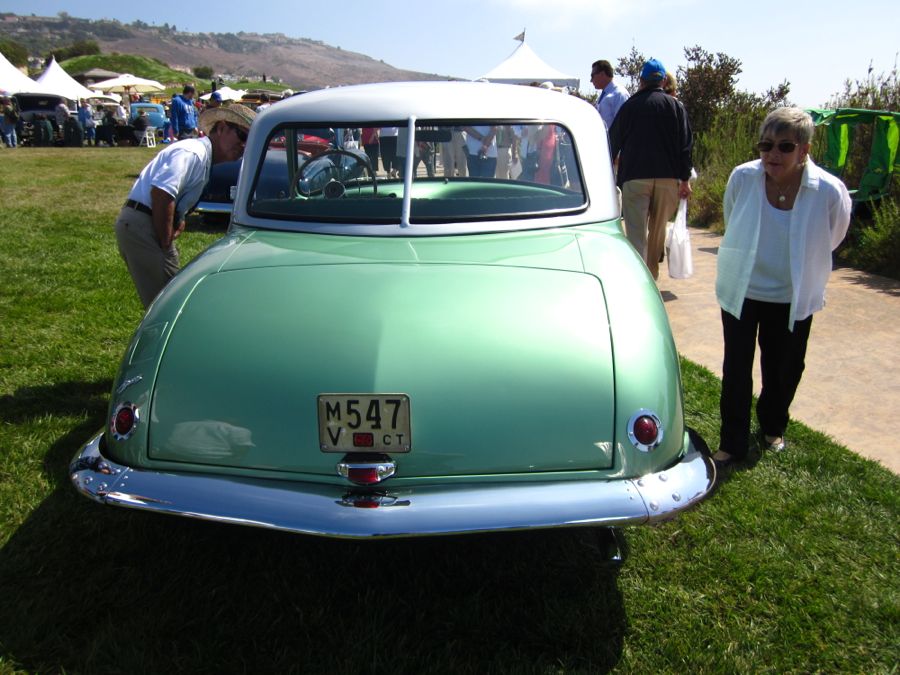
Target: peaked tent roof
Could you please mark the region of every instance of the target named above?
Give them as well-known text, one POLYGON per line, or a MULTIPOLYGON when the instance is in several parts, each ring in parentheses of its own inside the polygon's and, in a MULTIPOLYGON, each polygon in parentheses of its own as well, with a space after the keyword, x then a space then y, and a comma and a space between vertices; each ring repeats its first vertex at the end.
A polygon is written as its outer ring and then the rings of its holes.
POLYGON ((528 84, 536 82, 552 81, 555 86, 567 86, 576 90, 579 86, 579 79, 565 74, 544 62, 523 40, 518 47, 514 50, 510 56, 481 78, 491 82, 517 84, 528 84))
POLYGON ((94 98, 96 94, 79 83, 70 76, 53 58, 45 70, 37 80, 37 82, 45 87, 55 94, 59 95, 74 101, 81 99, 94 98))
POLYGON ((30 93, 45 94, 52 93, 43 85, 36 82, 24 74, 14 66, 0 52, 0 90, 10 94, 25 93, 30 93))

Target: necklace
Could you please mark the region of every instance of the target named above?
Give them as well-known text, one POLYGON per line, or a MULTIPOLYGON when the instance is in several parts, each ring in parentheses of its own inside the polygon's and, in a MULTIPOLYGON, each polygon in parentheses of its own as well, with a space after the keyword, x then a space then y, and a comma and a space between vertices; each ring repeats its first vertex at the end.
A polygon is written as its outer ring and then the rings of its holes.
POLYGON ((778 183, 771 179, 770 183, 774 189, 777 194, 777 201, 779 204, 783 204, 788 200, 788 195, 791 191, 793 186, 790 184, 783 190, 779 187, 778 183))
POLYGON ((783 203, 786 201, 787 197, 786 192, 782 192, 777 185, 778 184, 775 184, 775 188, 778 193, 778 198, 777 198, 779 203, 783 203))

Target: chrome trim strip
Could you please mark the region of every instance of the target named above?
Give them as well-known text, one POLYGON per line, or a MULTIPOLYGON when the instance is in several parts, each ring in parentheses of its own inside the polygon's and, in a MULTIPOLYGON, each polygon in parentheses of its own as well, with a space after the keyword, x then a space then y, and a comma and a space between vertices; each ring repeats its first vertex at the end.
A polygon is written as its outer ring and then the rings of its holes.
POLYGON ((233 202, 223 202, 201 201, 195 205, 193 212, 204 214, 217 214, 231 216, 233 209, 233 202))
POLYGON ((142 375, 138 375, 122 382, 116 390, 116 394, 121 394, 130 386, 139 382, 143 379, 142 375))
MULTIPOLYGON (((77 490, 90 499, 107 504, 221 522, 341 538, 368 538, 413 536, 586 525, 619 526, 653 523, 671 518, 707 496, 715 483, 715 469, 712 460, 691 446, 681 461, 667 470, 632 480, 603 480, 508 484, 434 485, 393 490, 382 486, 377 492, 393 508, 348 508, 347 487, 286 481, 132 469, 112 462, 101 454, 99 433, 81 449, 70 465, 70 477, 77 490)), ((371 494, 363 489, 358 495, 371 494)))

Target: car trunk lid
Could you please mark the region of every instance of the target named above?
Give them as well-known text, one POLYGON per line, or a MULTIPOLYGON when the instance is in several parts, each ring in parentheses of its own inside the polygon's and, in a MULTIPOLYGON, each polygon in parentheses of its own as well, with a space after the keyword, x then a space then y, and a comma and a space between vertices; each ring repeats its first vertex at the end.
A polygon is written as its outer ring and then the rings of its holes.
POLYGON ((193 291, 174 327, 161 362, 152 402, 149 442, 150 459, 269 471, 333 476, 341 456, 321 451, 317 398, 324 393, 406 394, 410 404, 411 442, 409 452, 395 455, 398 478, 447 477, 610 468, 614 427, 614 384, 610 337, 601 284, 597 278, 578 271, 481 264, 368 263, 362 264, 289 265, 221 272, 207 277, 193 291))

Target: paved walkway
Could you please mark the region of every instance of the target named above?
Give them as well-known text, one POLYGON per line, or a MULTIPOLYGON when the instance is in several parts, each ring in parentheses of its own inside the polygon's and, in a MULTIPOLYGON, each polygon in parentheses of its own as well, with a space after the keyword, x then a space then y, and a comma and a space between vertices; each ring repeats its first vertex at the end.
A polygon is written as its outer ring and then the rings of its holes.
MULTIPOLYGON (((861 455, 878 461, 900 475, 900 437, 897 426, 900 406, 900 282, 842 267, 833 272, 826 291, 826 307, 814 316, 807 356, 806 369, 791 410, 792 417, 826 434, 861 455)), ((678 349, 685 357, 708 368, 720 377, 723 351, 720 312, 715 296, 716 255, 721 236, 691 227, 694 269, 694 277, 684 280, 669 279, 662 264, 659 285, 669 316, 678 349)), ((760 379, 757 353, 754 389, 759 394, 760 379)))

